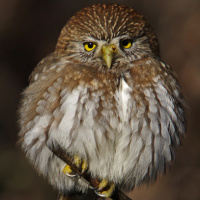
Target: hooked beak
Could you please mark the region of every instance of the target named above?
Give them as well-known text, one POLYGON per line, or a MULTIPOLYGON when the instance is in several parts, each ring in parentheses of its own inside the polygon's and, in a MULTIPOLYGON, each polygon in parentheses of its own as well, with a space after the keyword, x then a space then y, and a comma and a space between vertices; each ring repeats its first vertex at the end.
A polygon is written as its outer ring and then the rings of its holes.
POLYGON ((102 56, 104 60, 105 61, 108 68, 110 69, 112 64, 113 59, 116 51, 116 46, 113 44, 105 44, 107 45, 103 45, 101 51, 102 52, 102 56))

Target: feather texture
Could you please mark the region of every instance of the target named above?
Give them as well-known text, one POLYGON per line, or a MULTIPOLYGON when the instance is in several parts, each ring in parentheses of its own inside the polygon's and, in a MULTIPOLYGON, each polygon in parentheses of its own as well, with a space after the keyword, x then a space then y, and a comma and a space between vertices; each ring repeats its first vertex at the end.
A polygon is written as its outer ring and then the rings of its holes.
POLYGON ((160 61, 158 50, 158 43, 152 30, 142 16, 129 7, 113 5, 96 5, 82 10, 70 19, 62 31, 55 52, 43 59, 35 69, 30 77, 30 84, 24 92, 20 110, 20 125, 21 129, 19 135, 24 151, 40 174, 44 175, 53 186, 64 193, 75 190, 85 192, 88 188, 87 184, 76 178, 69 178, 62 171, 66 164, 50 151, 49 147, 56 146, 63 149, 72 156, 77 155, 86 160, 88 164, 88 170, 93 178, 106 179, 110 182, 114 182, 117 187, 128 191, 132 190, 135 186, 155 179, 158 173, 163 173, 167 164, 174 158, 175 147, 180 144, 180 137, 185 133, 184 101, 178 84, 170 67, 160 61), (114 45, 115 50, 111 68, 107 68, 102 60, 102 47, 110 44, 114 45), (83 42, 88 41, 97 43, 95 50, 90 52, 84 51, 83 42), (133 45, 128 49, 122 49, 120 41, 130 37, 133 45))

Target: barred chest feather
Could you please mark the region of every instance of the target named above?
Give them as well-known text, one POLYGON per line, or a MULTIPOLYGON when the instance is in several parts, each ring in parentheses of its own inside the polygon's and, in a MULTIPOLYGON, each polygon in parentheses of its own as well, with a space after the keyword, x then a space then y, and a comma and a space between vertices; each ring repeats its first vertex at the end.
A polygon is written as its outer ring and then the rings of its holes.
MULTIPOLYGON (((158 172, 162 173, 165 169, 165 165, 173 159, 174 147, 180 143, 179 135, 185 132, 183 109, 175 104, 180 95, 177 90, 171 95, 165 87, 166 85, 159 75, 154 77, 153 81, 149 86, 138 85, 133 81, 129 72, 118 79, 118 86, 114 87, 112 81, 100 82, 94 78, 89 84, 83 81, 73 88, 69 90, 65 84, 64 79, 60 78, 56 79, 53 85, 44 92, 42 100, 38 100, 36 110, 37 115, 27 124, 24 133, 23 147, 34 164, 40 173, 48 177, 49 181, 55 186, 62 190, 73 188, 75 183, 67 177, 63 175, 62 170, 65 165, 65 163, 52 154, 47 146, 58 145, 73 155, 76 154, 80 155, 88 160, 89 170, 94 177, 106 178, 114 182, 121 187, 128 190, 139 184, 144 180, 148 181, 155 178, 158 172), (56 93, 56 88, 62 88, 59 93, 56 93)), ((83 190, 88 186, 82 186, 78 189, 83 190)), ((31 103, 27 100, 26 104, 31 103)))

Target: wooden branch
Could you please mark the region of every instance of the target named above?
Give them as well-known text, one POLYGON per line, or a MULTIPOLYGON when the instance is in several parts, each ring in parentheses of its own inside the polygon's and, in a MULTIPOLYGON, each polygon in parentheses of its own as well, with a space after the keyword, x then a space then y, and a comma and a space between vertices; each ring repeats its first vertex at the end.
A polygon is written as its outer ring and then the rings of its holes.
MULTIPOLYGON (((101 180, 94 179, 91 177, 89 173, 85 173, 81 174, 80 170, 77 168, 73 161, 73 160, 70 155, 66 154, 66 152, 62 149, 58 147, 54 147, 54 146, 49 149, 53 152, 53 153, 71 167, 71 168, 82 180, 86 182, 91 186, 94 188, 98 188, 100 181, 101 180)), ((116 200, 132 200, 121 191, 116 188, 115 187, 115 191, 114 191, 112 196, 111 199, 116 200)), ((63 198, 64 200, 64 197, 61 197, 61 199, 63 198)))

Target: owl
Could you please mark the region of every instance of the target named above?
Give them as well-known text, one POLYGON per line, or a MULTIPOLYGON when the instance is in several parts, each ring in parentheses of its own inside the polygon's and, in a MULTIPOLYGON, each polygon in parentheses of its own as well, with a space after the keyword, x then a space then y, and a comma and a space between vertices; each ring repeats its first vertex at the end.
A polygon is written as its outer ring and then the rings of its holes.
POLYGON ((131 191, 134 187, 146 182, 150 182, 156 179, 157 175, 163 173, 166 167, 174 158, 175 147, 179 145, 185 130, 184 98, 181 93, 179 85, 171 68, 160 59, 159 52, 159 46, 156 36, 151 27, 141 14, 127 6, 117 5, 97 4, 83 9, 70 18, 62 30, 54 52, 43 59, 32 72, 29 86, 24 90, 19 111, 19 121, 20 127, 19 140, 26 155, 38 172, 42 175, 56 188, 63 194, 67 194, 71 192, 87 192, 90 184, 77 177, 69 164, 58 157, 52 149, 62 149, 73 161, 82 174, 87 173, 94 179, 100 180, 99 186, 96 190, 98 195, 110 198, 115 188, 126 191, 131 191))

